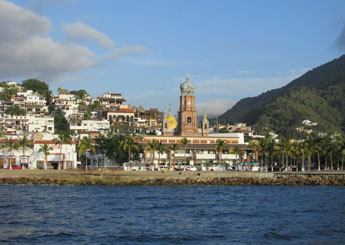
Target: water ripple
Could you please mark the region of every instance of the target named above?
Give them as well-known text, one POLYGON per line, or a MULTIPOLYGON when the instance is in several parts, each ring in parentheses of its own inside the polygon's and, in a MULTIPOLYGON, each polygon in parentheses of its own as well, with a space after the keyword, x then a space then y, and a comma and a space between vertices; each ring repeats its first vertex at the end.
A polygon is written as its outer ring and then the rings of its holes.
POLYGON ((135 244, 227 244, 231 243, 250 244, 345 244, 345 212, 344 199, 345 189, 340 187, 259 187, 233 186, 129 187, 65 186, 18 186, 2 185, 0 189, 0 243, 19 244, 135 244))

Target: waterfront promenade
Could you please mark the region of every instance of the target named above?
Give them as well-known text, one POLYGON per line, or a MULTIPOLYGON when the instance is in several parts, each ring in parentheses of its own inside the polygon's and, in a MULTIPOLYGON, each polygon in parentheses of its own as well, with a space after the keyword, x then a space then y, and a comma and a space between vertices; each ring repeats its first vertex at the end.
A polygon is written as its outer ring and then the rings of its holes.
POLYGON ((212 172, 186 171, 182 172, 174 171, 125 171, 103 170, 94 170, 90 171, 78 170, 14 170, 0 169, 0 184, 40 184, 73 185, 167 185, 330 185, 345 186, 345 171, 340 172, 336 171, 330 172, 300 172, 296 173, 268 172, 246 172, 234 171, 212 172))

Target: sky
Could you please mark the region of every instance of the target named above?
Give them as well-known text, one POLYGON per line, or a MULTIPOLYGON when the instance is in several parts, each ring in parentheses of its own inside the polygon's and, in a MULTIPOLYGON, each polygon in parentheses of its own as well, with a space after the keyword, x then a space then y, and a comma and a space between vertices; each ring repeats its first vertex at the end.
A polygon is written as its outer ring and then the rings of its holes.
POLYGON ((91 96, 96 97, 108 91, 122 94, 132 106, 142 105, 146 108, 157 108, 162 111, 168 111, 170 104, 175 115, 179 106, 179 85, 185 81, 187 73, 195 87, 196 106, 199 114, 208 113, 209 117, 222 114, 242 98, 256 96, 268 90, 281 87, 309 70, 344 54, 345 50, 345 1, 341 0, 267 0, 263 1, 199 0, 125 0, 0 0, 0 81, 12 80, 18 83, 31 77, 47 82, 55 95, 59 87, 71 90, 85 89, 91 96))

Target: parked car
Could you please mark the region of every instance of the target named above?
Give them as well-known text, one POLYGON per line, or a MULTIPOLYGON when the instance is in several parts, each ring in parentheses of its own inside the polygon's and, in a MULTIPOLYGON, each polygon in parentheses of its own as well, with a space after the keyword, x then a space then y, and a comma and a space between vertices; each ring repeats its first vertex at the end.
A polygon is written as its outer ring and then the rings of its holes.
POLYGON ((198 171, 198 169, 194 166, 190 166, 185 169, 187 171, 198 171))

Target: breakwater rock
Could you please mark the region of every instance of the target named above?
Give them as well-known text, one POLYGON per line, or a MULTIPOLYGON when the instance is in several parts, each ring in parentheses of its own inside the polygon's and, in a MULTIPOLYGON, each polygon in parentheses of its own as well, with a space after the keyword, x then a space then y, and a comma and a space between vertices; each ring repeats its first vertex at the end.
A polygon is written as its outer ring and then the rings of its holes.
POLYGON ((252 173, 248 174, 244 173, 230 173, 226 174, 216 173, 209 174, 204 172, 194 173, 175 173, 177 172, 163 174, 151 173, 146 173, 145 175, 135 174, 128 174, 124 172, 116 173, 78 173, 56 172, 53 174, 47 174, 42 170, 42 174, 26 175, 21 173, 21 176, 15 175, 0 176, 0 184, 23 184, 46 185, 90 185, 125 186, 173 186, 188 185, 192 186, 201 185, 237 185, 248 186, 252 185, 261 186, 301 186, 312 185, 335 186, 345 186, 345 173, 272 173, 268 174, 252 173))

